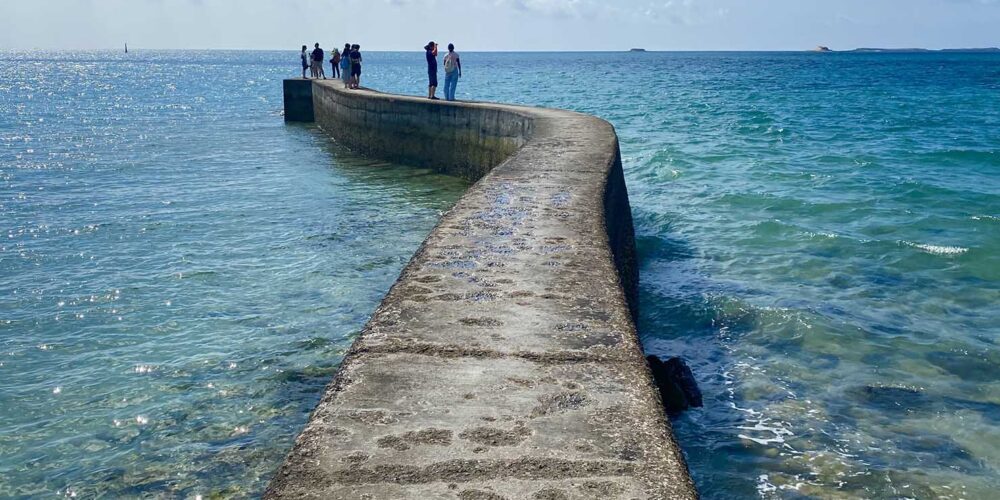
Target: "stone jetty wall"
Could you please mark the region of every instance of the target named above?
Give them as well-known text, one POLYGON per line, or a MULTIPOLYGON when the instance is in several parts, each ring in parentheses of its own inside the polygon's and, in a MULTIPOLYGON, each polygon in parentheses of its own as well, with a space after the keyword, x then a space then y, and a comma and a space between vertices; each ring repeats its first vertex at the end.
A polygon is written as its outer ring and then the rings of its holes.
POLYGON ((336 140, 364 155, 437 170, 477 181, 442 219, 412 259, 355 342, 288 457, 269 485, 266 498, 509 498, 693 498, 697 496, 650 377, 634 327, 637 278, 632 220, 616 134, 611 124, 594 117, 566 111, 480 103, 446 103, 363 90, 345 91, 339 82, 292 80, 291 86, 310 86, 316 123, 336 140))

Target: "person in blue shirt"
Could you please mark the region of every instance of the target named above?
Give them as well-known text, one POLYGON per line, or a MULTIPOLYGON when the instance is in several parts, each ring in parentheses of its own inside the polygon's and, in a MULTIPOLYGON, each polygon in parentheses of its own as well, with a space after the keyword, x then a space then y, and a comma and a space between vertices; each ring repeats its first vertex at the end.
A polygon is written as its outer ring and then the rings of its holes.
POLYGON ((346 88, 349 88, 352 79, 351 74, 351 63, 350 59, 351 47, 351 43, 346 43, 343 50, 340 65, 342 78, 346 88))

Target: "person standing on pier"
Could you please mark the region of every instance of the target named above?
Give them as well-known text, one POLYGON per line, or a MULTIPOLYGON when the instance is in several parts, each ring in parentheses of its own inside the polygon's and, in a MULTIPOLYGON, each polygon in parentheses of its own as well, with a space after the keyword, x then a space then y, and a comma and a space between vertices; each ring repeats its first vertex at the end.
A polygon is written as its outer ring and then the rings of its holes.
POLYGON ((351 70, 351 89, 358 89, 360 86, 360 80, 362 69, 362 63, 363 59, 360 52, 360 44, 354 44, 351 48, 350 56, 351 70))
POLYGON ((306 75, 306 70, 310 67, 309 60, 309 55, 307 51, 307 46, 303 44, 300 55, 302 68, 302 79, 309 79, 306 75))
POLYGON ((351 73, 351 60, 350 62, 351 47, 351 43, 346 43, 343 50, 340 63, 341 73, 345 88, 350 88, 350 84, 352 80, 351 73))
POLYGON ((321 75, 324 80, 325 79, 324 60, 324 51, 320 48, 320 44, 316 42, 315 48, 312 52, 312 74, 313 78, 320 78, 321 75))
POLYGON ((332 70, 331 77, 335 79, 341 79, 340 70, 340 63, 342 58, 339 49, 334 48, 334 52, 330 61, 331 62, 332 70))
POLYGON ((455 101, 455 95, 457 84, 462 72, 459 54, 455 50, 454 44, 449 43, 448 48, 448 53, 443 60, 443 64, 446 75, 445 78, 445 93, 447 101, 455 101))
POLYGON ((429 83, 428 98, 434 100, 439 100, 435 95, 438 84, 437 73, 437 62, 436 58, 438 53, 438 45, 432 41, 425 46, 426 57, 428 69, 429 83))

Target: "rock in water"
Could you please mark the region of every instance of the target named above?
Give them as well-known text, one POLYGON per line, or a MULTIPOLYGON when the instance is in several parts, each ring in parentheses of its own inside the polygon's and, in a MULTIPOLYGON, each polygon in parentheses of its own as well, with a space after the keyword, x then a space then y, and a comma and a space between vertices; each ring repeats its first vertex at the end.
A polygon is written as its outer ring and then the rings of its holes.
POLYGON ((932 411, 941 406, 940 402, 936 402, 922 390, 914 387, 871 385, 867 385, 847 390, 847 394, 852 396, 866 407, 888 413, 911 414, 917 412, 927 412, 932 411))
POLYGON ((665 408, 668 414, 674 415, 692 407, 703 407, 703 402, 701 393, 691 370, 681 358, 673 357, 664 362, 654 355, 648 355, 647 360, 659 391, 665 408))

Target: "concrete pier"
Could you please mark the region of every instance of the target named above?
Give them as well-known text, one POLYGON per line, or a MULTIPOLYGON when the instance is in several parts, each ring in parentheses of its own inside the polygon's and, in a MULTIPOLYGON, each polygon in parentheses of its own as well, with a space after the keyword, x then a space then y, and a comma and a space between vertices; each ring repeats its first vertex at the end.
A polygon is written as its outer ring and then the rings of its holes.
POLYGON ((305 79, 289 79, 283 81, 284 111, 285 120, 289 122, 315 122, 312 94, 312 81, 305 79))
POLYGON ((406 164, 427 166, 478 181, 439 222, 366 325, 266 493, 265 498, 401 498, 500 499, 693 498, 697 496, 650 377, 635 330, 637 277, 632 220, 615 131, 609 123, 594 117, 566 111, 479 103, 446 103, 363 90, 347 91, 336 81, 312 81, 311 95, 316 123, 339 142, 363 154, 406 164))

